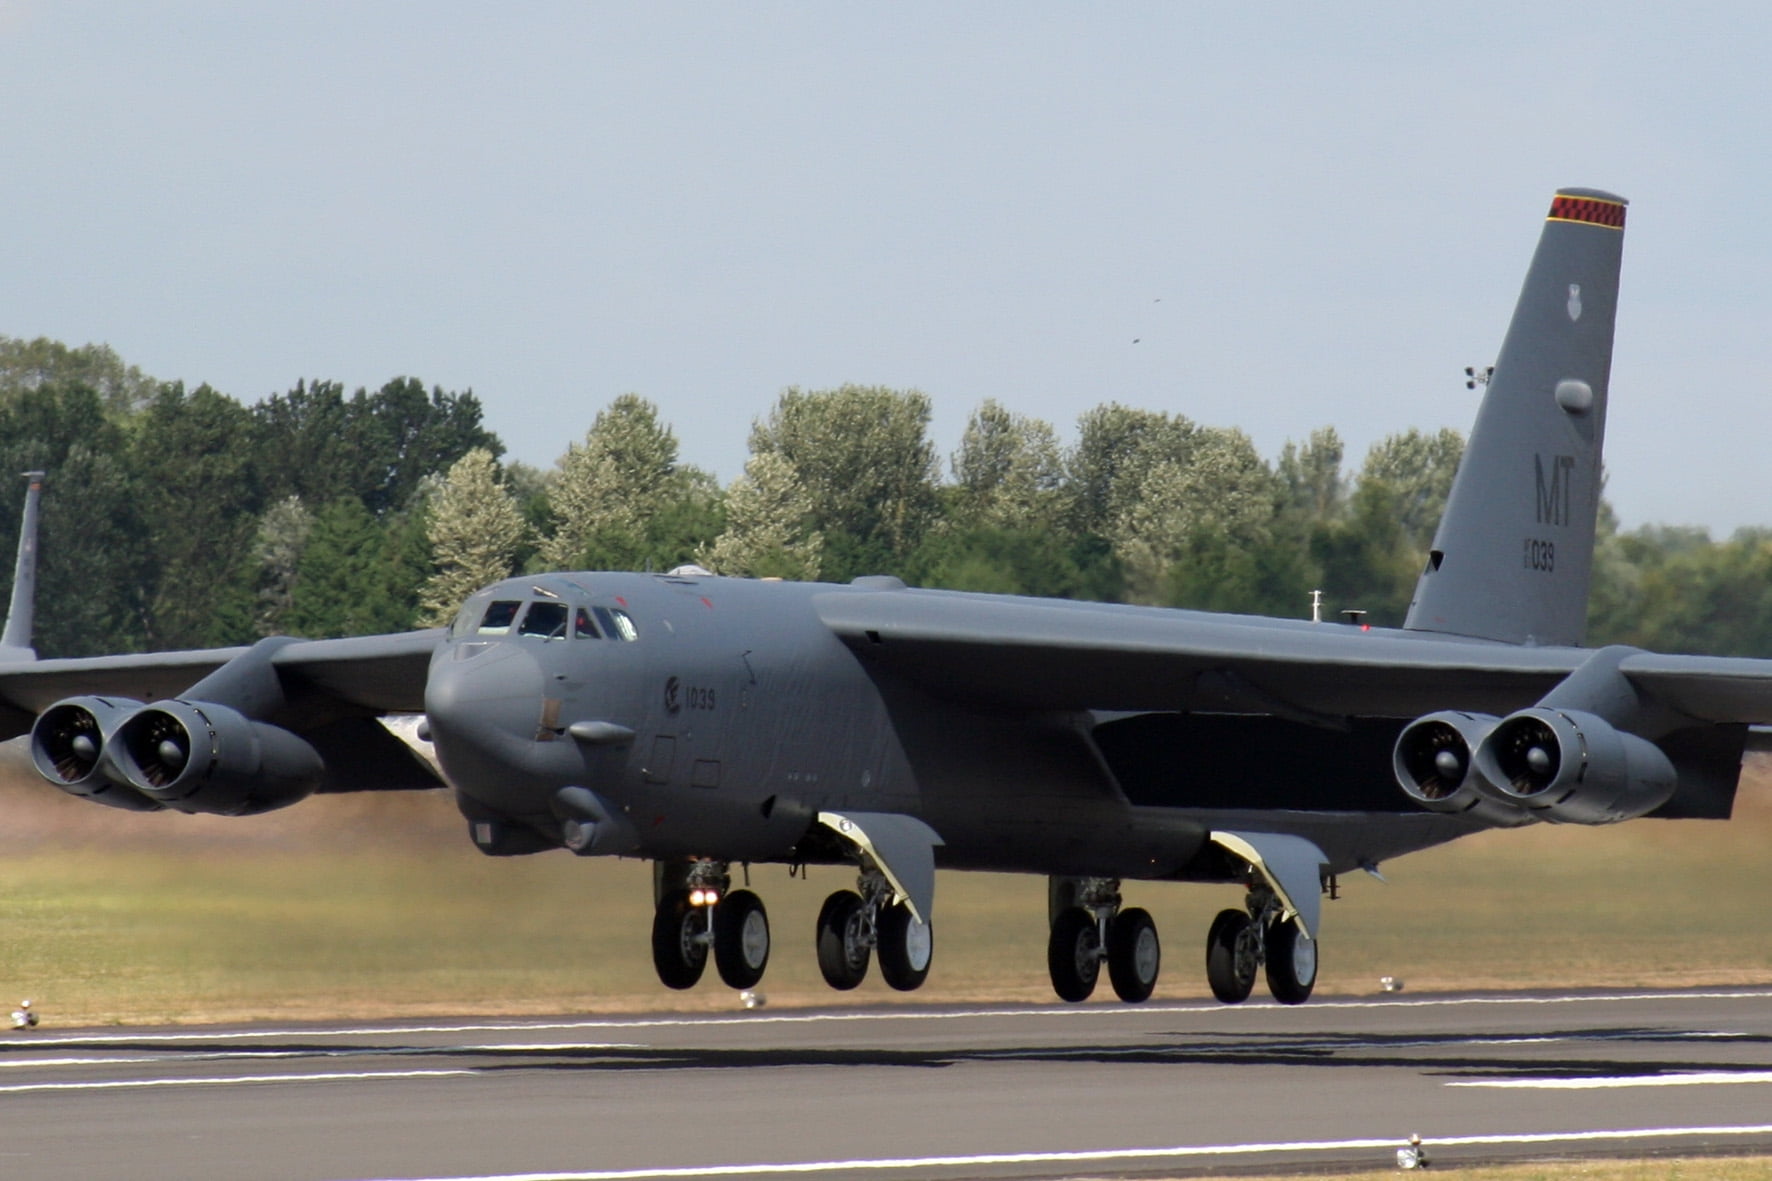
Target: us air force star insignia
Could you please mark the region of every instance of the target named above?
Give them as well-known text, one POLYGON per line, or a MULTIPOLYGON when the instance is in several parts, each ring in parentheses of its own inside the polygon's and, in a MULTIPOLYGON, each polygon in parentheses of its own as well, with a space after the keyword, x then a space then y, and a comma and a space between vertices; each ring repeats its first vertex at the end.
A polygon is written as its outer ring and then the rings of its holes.
POLYGON ((1567 310, 1571 321, 1578 321, 1582 314, 1581 289, 1579 284, 1570 284, 1568 288, 1569 294, 1567 305, 1567 310))

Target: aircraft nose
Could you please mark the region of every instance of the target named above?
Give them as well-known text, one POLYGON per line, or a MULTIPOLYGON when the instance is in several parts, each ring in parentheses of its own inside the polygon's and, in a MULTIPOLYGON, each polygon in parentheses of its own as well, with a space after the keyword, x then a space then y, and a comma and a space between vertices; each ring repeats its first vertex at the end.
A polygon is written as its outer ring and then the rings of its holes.
POLYGON ((468 738, 526 736, 534 730, 545 677, 537 659, 520 643, 499 643, 467 660, 442 659, 432 666, 425 693, 426 713, 435 736, 468 738))

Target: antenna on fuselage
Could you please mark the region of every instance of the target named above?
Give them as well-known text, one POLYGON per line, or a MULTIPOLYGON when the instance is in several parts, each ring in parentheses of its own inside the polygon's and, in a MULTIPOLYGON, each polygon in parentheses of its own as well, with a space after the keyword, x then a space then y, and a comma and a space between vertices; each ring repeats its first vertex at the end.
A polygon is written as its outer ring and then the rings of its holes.
POLYGON ((37 656, 32 645, 37 567, 39 506, 45 475, 41 470, 22 473, 29 482, 23 512, 11 599, 4 631, 0 635, 0 663, 34 661, 37 656))

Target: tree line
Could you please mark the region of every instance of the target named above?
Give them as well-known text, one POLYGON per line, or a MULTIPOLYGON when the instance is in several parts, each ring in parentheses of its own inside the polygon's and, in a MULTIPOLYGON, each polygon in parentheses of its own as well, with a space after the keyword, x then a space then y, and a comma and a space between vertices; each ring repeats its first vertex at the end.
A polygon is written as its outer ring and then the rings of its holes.
MULTIPOLYGON (((866 386, 784 391, 754 423, 745 471, 727 485, 680 458, 674 433, 655 405, 631 393, 612 400, 550 470, 507 461, 475 395, 400 376, 374 391, 309 380, 248 406, 208 386, 155 381, 105 347, 0 337, 0 462, 50 473, 43 509, 37 647, 46 657, 237 644, 274 634, 321 637, 401 630, 446 621, 469 591, 509 574, 571 569, 664 569, 691 562, 728 575, 844 581, 863 574, 896 573, 913 585, 1299 616, 1320 588, 1330 611, 1361 609, 1372 624, 1400 624, 1463 449, 1457 432, 1404 431, 1381 440, 1351 469, 1336 431, 1324 427, 1267 461, 1240 430, 1197 424, 1182 414, 1103 403, 1082 415, 1069 442, 1052 425, 987 400, 972 413, 956 451, 943 457, 928 436, 931 402, 921 392, 866 386)), ((1745 530, 1720 543, 1698 528, 1652 526, 1621 534, 1604 507, 1588 642, 1772 657, 1772 530, 1745 530)), ((0 484, 0 545, 14 549, 23 480, 0 484)))

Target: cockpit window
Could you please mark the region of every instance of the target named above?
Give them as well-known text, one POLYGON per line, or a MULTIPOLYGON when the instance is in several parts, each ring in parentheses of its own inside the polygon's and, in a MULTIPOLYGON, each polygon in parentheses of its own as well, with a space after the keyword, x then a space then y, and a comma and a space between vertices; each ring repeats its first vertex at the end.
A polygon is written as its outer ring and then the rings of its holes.
POLYGON ((499 600, 490 604, 480 622, 478 629, 479 635, 507 635, 523 603, 518 600, 499 600))
POLYGON ((637 631, 631 618, 626 612, 619 609, 596 606, 593 610, 606 636, 625 641, 637 640, 637 631))
POLYGON ((474 631, 484 609, 485 599, 465 603, 458 613, 451 625, 449 634, 451 639, 459 639, 474 631))
POLYGON ((519 635, 566 638, 567 633, 568 610, 565 604, 555 601, 537 601, 530 604, 519 628, 519 635))
POLYGON ((600 634, 592 618, 590 609, 580 606, 575 610, 575 633, 578 638, 600 638, 600 634))

